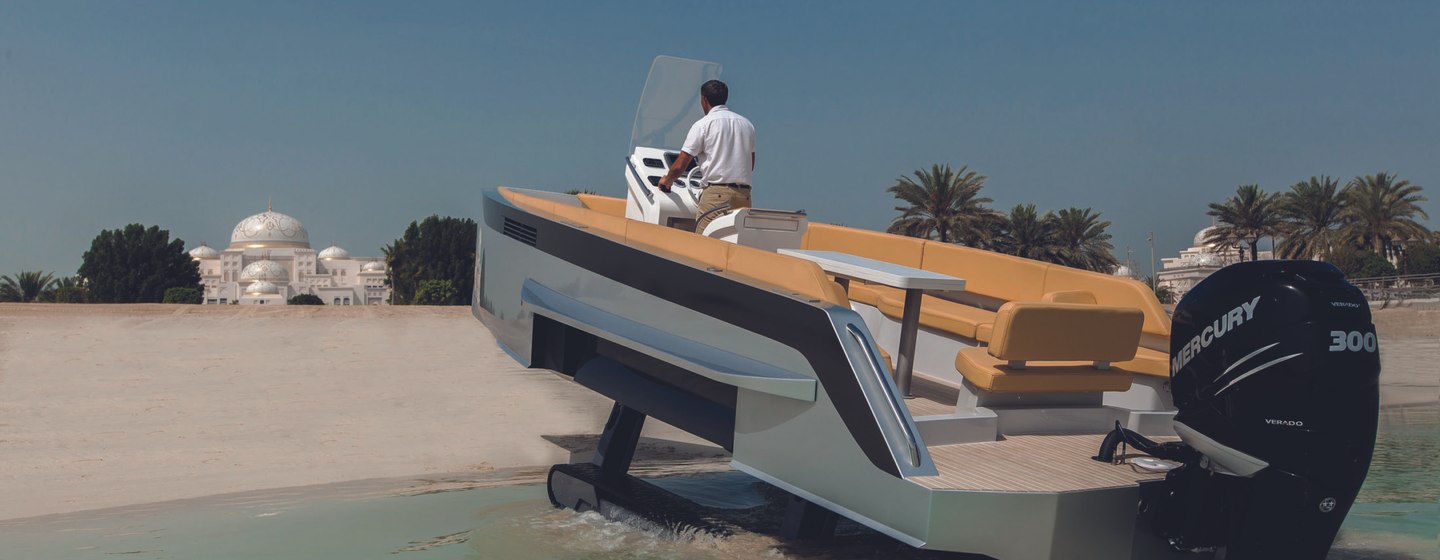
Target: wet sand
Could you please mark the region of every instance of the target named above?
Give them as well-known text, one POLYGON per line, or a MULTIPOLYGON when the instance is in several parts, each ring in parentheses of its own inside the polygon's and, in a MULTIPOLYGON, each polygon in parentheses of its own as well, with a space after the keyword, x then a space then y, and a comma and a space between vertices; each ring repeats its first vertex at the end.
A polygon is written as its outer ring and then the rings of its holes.
MULTIPOLYGON (((373 479, 405 478, 435 490, 466 488, 470 475, 504 469, 508 483, 538 482, 537 467, 584 457, 609 412, 609 401, 560 377, 521 369, 499 349, 486 329, 464 308, 414 307, 310 307, 0 304, 0 479, 0 520, 145 504, 242 492, 373 479)), ((1440 401, 1440 309, 1401 308, 1378 311, 1374 317, 1382 339, 1382 402, 1394 406, 1440 401)), ((648 443, 640 458, 666 473, 724 469, 724 457, 692 436, 654 421, 647 424, 648 443)))
MULTIPOLYGON (((611 402, 560 377, 519 368, 465 307, 311 307, 0 304, 0 496, 0 520, 259 490, 391 477, 453 479, 464 474, 569 461, 577 445, 565 437, 600 432, 611 402)), ((645 434, 655 439, 697 443, 701 440, 652 420, 645 434)))

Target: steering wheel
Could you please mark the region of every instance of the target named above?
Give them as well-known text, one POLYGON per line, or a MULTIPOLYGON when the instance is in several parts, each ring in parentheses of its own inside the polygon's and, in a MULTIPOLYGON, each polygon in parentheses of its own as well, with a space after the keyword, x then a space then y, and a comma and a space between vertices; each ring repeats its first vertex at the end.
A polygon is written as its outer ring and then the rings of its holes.
POLYGON ((700 168, 699 166, 695 166, 685 175, 685 186, 693 190, 699 190, 703 180, 703 176, 699 176, 700 168))

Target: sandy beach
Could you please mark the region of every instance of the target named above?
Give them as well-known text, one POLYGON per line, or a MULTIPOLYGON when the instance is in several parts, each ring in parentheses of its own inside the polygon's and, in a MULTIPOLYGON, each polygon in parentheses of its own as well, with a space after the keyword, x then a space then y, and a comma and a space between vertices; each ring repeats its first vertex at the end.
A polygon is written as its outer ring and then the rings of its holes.
MULTIPOLYGON (((312 307, 0 304, 0 483, 0 520, 288 487, 399 477, 434 478, 564 462, 602 428, 610 402, 557 376, 522 369, 506 356, 467 308, 399 307, 312 307)), ((1382 400, 1389 406, 1440 400, 1440 371, 1431 358, 1440 350, 1440 310, 1404 308, 1376 312, 1384 365, 1382 400)), ((676 429, 651 421, 646 436, 665 442, 701 443, 676 429)))
MULTIPOLYGON (((258 490, 368 479, 477 472, 568 461, 575 447, 564 436, 599 433, 609 411, 609 401, 560 377, 519 368, 465 307, 313 307, 0 304, 0 496, 0 520, 258 490)), ((699 440, 653 420, 647 423, 647 437, 692 442, 699 440)))

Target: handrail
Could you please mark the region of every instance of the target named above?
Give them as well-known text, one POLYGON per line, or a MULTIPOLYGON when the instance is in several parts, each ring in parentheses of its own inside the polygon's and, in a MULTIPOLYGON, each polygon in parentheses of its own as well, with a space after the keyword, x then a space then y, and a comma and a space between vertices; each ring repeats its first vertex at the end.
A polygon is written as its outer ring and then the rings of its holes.
POLYGON ((646 197, 649 202, 654 202, 654 196, 645 185, 646 181, 643 176, 638 172, 630 158, 625 158, 628 169, 634 177, 642 195, 646 197))
POLYGON ((910 463, 912 467, 920 467, 919 445, 918 440, 903 416, 900 412, 900 405, 894 393, 885 382, 884 368, 860 331, 854 324, 847 324, 846 327, 850 334, 863 349, 870 366, 887 398, 886 400, 895 419, 907 438, 910 463))

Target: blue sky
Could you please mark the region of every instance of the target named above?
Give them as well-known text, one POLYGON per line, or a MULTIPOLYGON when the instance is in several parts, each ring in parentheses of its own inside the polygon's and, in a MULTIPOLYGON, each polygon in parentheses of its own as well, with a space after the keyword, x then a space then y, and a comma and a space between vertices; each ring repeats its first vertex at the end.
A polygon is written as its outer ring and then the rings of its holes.
POLYGON ((1087 205, 1105 214, 1122 260, 1127 245, 1135 250, 1137 267, 1148 274, 1146 232, 1155 231, 1159 256, 1173 255, 1208 221, 1204 207, 1253 182, 1273 192, 1312 175, 1352 176, 1388 170, 1440 194, 1440 3, 1168 3, 760 2, 513 3, 377 2, 244 3, 0 1, 0 275, 36 269, 72 274, 96 233, 133 222, 162 225, 188 244, 226 245, 232 225, 274 200, 276 209, 303 220, 317 249, 335 241, 356 255, 375 255, 411 221, 432 214, 475 217, 483 187, 585 188, 619 196, 631 120, 650 61, 659 53, 719 61, 732 90, 730 106, 756 123, 759 137, 756 204, 765 207, 808 210, 815 220, 882 229, 895 214, 887 188, 898 176, 935 163, 967 165, 989 177, 986 192, 1002 210, 1026 201, 1045 209, 1087 205))

